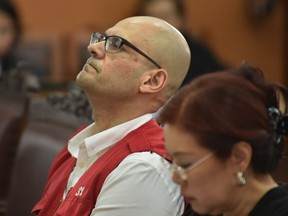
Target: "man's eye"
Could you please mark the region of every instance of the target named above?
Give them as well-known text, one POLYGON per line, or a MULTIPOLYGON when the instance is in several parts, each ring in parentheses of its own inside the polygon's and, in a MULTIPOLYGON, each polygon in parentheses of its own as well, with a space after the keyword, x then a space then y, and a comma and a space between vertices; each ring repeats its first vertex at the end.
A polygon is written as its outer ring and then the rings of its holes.
POLYGON ((94 38, 97 38, 97 42, 104 41, 105 39, 105 35, 101 33, 97 32, 95 33, 94 34, 94 38))
POLYGON ((110 44, 111 48, 116 49, 120 49, 122 46, 122 41, 117 38, 112 38, 112 41, 111 39, 110 44))

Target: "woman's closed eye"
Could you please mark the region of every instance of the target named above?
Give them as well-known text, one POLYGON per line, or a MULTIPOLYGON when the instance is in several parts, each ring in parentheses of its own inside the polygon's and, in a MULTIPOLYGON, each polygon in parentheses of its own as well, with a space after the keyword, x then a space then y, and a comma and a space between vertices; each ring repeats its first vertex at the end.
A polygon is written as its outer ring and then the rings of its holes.
POLYGON ((177 162, 173 161, 173 162, 175 165, 184 169, 191 167, 194 163, 188 162, 177 162))

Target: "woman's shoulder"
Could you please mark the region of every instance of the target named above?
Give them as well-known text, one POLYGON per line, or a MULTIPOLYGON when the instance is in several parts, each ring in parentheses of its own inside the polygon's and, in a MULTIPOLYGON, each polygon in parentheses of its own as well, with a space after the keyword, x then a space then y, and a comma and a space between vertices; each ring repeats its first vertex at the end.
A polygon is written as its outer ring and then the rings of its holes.
POLYGON ((287 216, 288 214, 288 184, 280 184, 279 186, 272 189, 265 194, 265 195, 259 202, 249 216, 263 216, 267 215, 272 216, 287 216))

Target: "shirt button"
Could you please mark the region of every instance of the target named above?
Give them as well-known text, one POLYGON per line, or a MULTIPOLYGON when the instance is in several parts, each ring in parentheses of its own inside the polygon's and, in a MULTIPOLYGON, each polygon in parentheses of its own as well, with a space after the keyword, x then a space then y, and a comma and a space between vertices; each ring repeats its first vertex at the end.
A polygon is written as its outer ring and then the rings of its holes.
POLYGON ((79 165, 80 168, 83 168, 85 164, 86 163, 80 162, 79 165))

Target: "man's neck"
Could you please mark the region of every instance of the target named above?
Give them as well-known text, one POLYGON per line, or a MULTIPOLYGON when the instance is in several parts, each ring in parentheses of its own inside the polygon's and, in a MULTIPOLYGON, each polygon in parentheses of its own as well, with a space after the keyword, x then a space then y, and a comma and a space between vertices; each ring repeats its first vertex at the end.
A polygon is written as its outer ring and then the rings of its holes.
POLYGON ((129 112, 125 111, 124 112, 119 109, 120 110, 109 110, 111 109, 103 110, 95 110, 94 108, 93 113, 93 119, 95 123, 95 132, 97 133, 108 129, 113 127, 131 120, 141 116, 145 114, 145 113, 138 112, 132 111, 129 112))
POLYGON ((141 116, 153 112, 150 104, 148 103, 145 104, 143 101, 131 99, 131 101, 112 101, 107 100, 101 101, 97 100, 90 100, 90 104, 92 107, 92 117, 95 123, 96 127, 95 129, 99 132, 113 127, 141 116))

